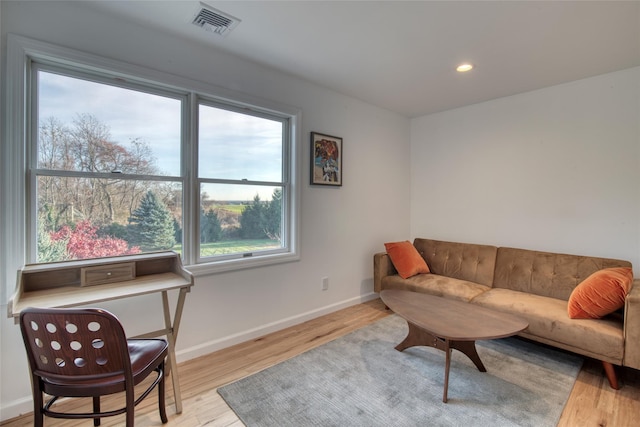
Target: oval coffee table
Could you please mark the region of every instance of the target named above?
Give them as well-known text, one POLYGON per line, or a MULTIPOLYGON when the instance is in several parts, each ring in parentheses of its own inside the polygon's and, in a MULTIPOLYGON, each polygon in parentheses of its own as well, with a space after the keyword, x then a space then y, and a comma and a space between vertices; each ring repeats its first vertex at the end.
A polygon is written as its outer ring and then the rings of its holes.
POLYGON ((422 293, 398 290, 383 290, 380 295, 386 306, 408 322, 409 329, 408 336, 394 348, 400 352, 412 346, 432 346, 446 353, 443 402, 447 402, 448 383, 452 349, 457 349, 468 357, 481 372, 487 372, 476 350, 475 341, 501 338, 514 335, 528 327, 528 322, 515 316, 478 306, 468 303, 422 293))

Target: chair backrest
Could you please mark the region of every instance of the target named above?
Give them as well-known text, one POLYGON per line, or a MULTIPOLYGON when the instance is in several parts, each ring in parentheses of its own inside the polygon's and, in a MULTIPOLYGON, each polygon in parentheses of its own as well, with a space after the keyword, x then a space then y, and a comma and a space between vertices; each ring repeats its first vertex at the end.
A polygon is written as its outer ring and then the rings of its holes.
POLYGON ((126 337, 123 327, 115 316, 107 311, 93 308, 75 309, 50 309, 28 308, 21 312, 20 325, 32 373, 38 376, 69 381, 83 381, 121 374, 131 379, 131 367, 126 337))

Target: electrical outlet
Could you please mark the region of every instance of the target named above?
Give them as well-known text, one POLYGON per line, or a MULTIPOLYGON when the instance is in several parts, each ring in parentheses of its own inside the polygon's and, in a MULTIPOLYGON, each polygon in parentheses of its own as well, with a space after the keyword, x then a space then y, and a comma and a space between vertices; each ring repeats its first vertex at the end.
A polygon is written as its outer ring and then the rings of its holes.
POLYGON ((322 290, 324 291, 328 290, 329 286, 329 278, 327 277, 323 277, 322 280, 322 290))

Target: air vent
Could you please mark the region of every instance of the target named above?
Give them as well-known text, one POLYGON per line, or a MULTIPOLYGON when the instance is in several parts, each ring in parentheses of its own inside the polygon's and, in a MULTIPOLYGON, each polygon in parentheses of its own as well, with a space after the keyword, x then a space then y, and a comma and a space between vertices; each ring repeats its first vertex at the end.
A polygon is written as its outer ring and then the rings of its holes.
POLYGON ((202 28, 210 32, 223 36, 225 36, 242 21, 239 19, 215 9, 203 3, 200 3, 200 7, 194 16, 192 23, 197 26, 202 28))

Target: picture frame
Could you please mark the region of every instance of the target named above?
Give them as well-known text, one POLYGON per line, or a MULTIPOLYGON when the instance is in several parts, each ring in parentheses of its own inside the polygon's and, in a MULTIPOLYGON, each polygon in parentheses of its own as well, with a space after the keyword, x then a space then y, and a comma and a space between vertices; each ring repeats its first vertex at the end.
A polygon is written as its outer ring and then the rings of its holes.
POLYGON ((312 185, 318 185, 340 187, 343 181, 343 138, 316 132, 311 132, 310 136, 311 146, 311 168, 310 179, 312 185))

